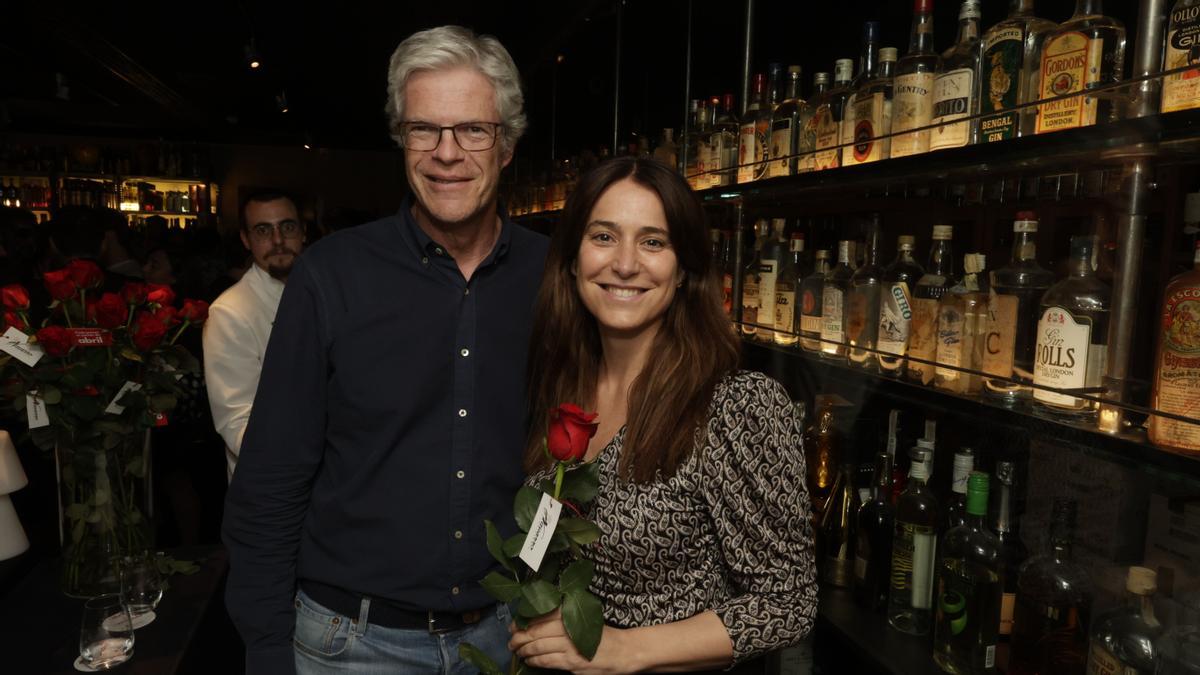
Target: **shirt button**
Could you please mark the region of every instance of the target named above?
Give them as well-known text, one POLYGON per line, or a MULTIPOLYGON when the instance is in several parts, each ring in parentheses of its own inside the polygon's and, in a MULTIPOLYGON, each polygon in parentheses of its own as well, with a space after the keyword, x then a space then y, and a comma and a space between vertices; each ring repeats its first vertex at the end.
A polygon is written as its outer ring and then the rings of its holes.
POLYGON ((468 414, 466 409, 461 409, 457 412, 460 418, 465 418, 468 414))
POLYGON ((469 349, 464 348, 460 350, 460 355, 465 358, 469 356, 470 352, 469 349))
POLYGON ((464 295, 468 295, 468 297, 470 293, 470 289, 468 288, 464 290, 464 295))
POLYGON ((429 261, 428 257, 422 257, 421 261, 423 265, 424 264, 427 265, 429 261))
POLYGON ((461 470, 460 470, 456 472, 456 478, 461 479, 465 478, 465 472, 461 470))
POLYGON ((457 595, 461 592, 458 586, 454 586, 456 587, 452 587, 451 592, 453 595, 457 595))
POLYGON ((459 530, 454 532, 454 535, 455 539, 461 540, 463 538, 463 534, 461 530, 459 530))
POLYGON ((435 253, 440 256, 444 253, 443 249, 439 247, 435 247, 435 253))

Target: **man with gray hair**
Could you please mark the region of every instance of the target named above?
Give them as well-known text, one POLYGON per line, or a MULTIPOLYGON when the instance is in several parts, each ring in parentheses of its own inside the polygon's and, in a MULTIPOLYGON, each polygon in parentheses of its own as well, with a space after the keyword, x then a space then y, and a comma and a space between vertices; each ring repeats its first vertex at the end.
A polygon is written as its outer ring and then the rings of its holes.
POLYGON ((226 605, 247 646, 247 673, 334 672, 466 673, 474 670, 458 659, 457 644, 471 642, 502 663, 507 661, 509 608, 495 603, 477 583, 493 566, 484 542, 483 519, 511 525, 511 500, 522 481, 521 457, 525 434, 524 372, 533 308, 548 244, 545 238, 513 224, 498 210, 496 186, 526 125, 518 74, 510 56, 497 40, 456 26, 419 31, 400 44, 390 62, 387 112, 393 136, 403 151, 410 192, 396 215, 325 237, 296 262, 281 300, 239 462, 228 493, 223 534, 231 556, 226 605))

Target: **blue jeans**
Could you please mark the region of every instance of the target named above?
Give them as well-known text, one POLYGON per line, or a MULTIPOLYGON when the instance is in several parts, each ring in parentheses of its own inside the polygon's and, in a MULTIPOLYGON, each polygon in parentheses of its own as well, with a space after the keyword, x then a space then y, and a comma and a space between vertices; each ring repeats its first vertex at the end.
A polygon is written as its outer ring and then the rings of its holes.
POLYGON ((358 617, 347 617, 321 606, 301 591, 296 596, 296 620, 294 643, 297 675, 322 675, 330 673, 350 673, 365 675, 475 674, 478 670, 460 659, 457 649, 460 643, 469 642, 490 656, 506 672, 510 656, 508 649, 510 612, 506 605, 498 604, 494 613, 485 615, 478 623, 456 631, 432 633, 422 629, 395 629, 369 623, 370 599, 364 599, 358 617))

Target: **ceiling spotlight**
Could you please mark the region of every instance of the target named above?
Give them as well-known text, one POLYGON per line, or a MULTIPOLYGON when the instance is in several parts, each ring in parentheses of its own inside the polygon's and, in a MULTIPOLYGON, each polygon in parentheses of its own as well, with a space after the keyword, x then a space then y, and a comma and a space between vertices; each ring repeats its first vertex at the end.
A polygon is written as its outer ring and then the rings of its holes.
POLYGON ((556 63, 560 64, 564 62, 566 57, 562 54, 558 54, 556 57, 556 63))
POLYGON ((286 91, 281 91, 281 93, 275 97, 275 100, 277 108, 280 113, 288 113, 289 108, 286 96, 286 91))
POLYGON ((261 61, 255 45, 254 39, 252 38, 244 47, 245 58, 248 66, 251 70, 258 70, 261 66, 261 61))
POLYGON ((307 130, 304 134, 303 145, 304 150, 311 150, 313 145, 312 136, 307 130))

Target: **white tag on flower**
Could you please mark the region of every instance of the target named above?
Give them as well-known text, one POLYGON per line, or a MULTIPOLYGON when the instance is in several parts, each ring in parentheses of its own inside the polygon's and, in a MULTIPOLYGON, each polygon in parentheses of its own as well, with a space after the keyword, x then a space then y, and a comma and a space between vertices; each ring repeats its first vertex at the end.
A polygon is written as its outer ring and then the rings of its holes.
POLYGON ((554 499, 550 495, 543 493, 541 501, 532 522, 519 556, 535 572, 539 569, 557 525, 562 507, 562 503, 554 499))
POLYGON ((43 400, 34 390, 26 394, 26 407, 28 422, 28 428, 31 430, 47 426, 50 424, 45 404, 43 400))
POLYGON ((26 366, 32 367, 41 359, 45 352, 40 345, 29 343, 29 336, 14 326, 10 326, 0 338, 0 349, 15 358, 26 366))
POLYGON ((131 391, 135 392, 141 389, 143 385, 131 381, 127 381, 114 397, 105 410, 106 414, 121 415, 124 411, 126 407, 117 403, 126 393, 131 391))

